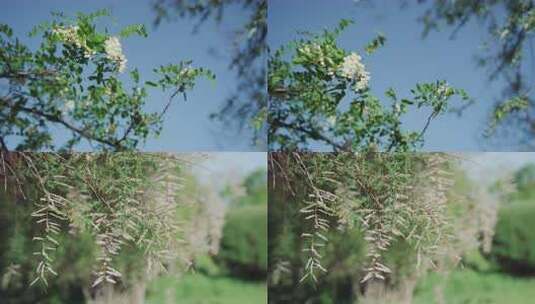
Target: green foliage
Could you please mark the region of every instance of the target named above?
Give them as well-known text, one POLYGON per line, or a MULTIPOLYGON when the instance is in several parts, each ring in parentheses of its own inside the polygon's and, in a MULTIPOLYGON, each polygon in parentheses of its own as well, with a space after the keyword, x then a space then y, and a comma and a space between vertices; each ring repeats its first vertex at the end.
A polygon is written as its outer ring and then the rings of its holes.
POLYGON ((54 267, 56 271, 63 274, 50 282, 46 292, 36 288, 28 288, 29 283, 34 279, 34 273, 38 262, 32 253, 39 250, 39 244, 32 240, 38 229, 31 221, 30 214, 32 210, 32 204, 26 201, 16 201, 14 197, 8 196, 0 200, 0 219, 6 226, 5 232, 1 236, 2 241, 7 246, 0 248, 0 271, 2 282, 0 289, 0 297, 10 303, 32 303, 38 301, 47 301, 72 302, 83 303, 83 292, 80 286, 90 285, 97 248, 90 234, 86 233, 80 233, 76 235, 69 234, 56 237, 62 245, 54 253, 54 267))
POLYGON ((480 250, 472 250, 463 256, 462 262, 464 266, 478 272, 490 272, 496 270, 496 265, 490 261, 485 257, 481 254, 480 250))
POLYGON ((533 219, 535 215, 535 204, 531 202, 520 202, 512 203, 501 208, 499 212, 499 216, 495 231, 494 243, 492 249, 491 256, 500 266, 503 271, 510 272, 514 274, 526 274, 535 273, 535 236, 533 233, 535 226, 533 219))
POLYGON ((232 207, 238 207, 254 205, 260 205, 265 206, 267 199, 267 172, 263 169, 258 169, 247 176, 243 181, 242 185, 245 189, 245 195, 237 197, 235 201, 232 202, 232 207))
POLYGON ((118 284, 124 287, 132 283, 159 273, 167 263, 183 262, 195 253, 184 240, 183 230, 198 212, 196 205, 176 202, 184 200, 179 192, 181 188, 182 164, 175 156, 164 154, 116 153, 91 154, 11 153, 2 155, 2 175, 8 177, 8 188, 21 198, 20 209, 16 204, 19 216, 13 219, 13 226, 17 227, 7 246, 8 261, 16 265, 23 265, 24 271, 20 282, 24 287, 39 282, 53 287, 65 280, 81 288, 98 288, 105 283, 118 284), (34 268, 35 274, 29 277, 28 267, 34 268))
MULTIPOLYGON (((439 30, 444 24, 453 28, 452 36, 456 35, 466 25, 476 20, 488 32, 476 56, 479 65, 488 70, 490 80, 500 80, 503 85, 503 96, 500 96, 491 114, 486 136, 495 135, 498 130, 513 130, 516 137, 512 139, 517 141, 521 148, 530 147, 534 133, 532 128, 534 105, 530 65, 534 58, 530 50, 535 31, 535 3, 531 0, 466 0, 460 1, 438 0, 424 0, 418 2, 430 4, 421 19, 424 25, 424 36, 434 30, 439 30)), ((507 132, 505 137, 511 140, 510 136, 507 132)))
POLYGON ((517 96, 496 105, 491 118, 487 131, 487 135, 490 135, 494 133, 497 127, 498 127, 510 116, 514 115, 515 113, 522 112, 529 108, 529 99, 524 96, 517 96))
POLYGON ((212 257, 207 255, 203 255, 198 257, 194 260, 195 270, 195 272, 198 273, 203 274, 210 277, 215 277, 219 276, 222 272, 220 268, 216 263, 212 257))
MULTIPOLYGON (((445 81, 417 84, 415 89, 411 90, 412 98, 398 98, 394 90, 390 88, 385 94, 388 100, 382 101, 372 93, 369 82, 370 77, 358 52, 348 52, 337 44, 337 37, 353 22, 344 19, 332 32, 326 30, 319 34, 304 33, 302 38, 291 42, 275 51, 268 60, 268 91, 270 95, 269 124, 270 148, 286 150, 297 148, 305 149, 312 143, 319 142, 328 146, 334 150, 360 150, 373 147, 388 151, 402 151, 413 150, 421 144, 425 133, 432 119, 447 112, 450 106, 450 100, 456 96, 466 102, 469 98, 464 91, 450 87, 445 81), (402 128, 402 117, 411 109, 430 108, 431 112, 420 132, 406 131, 402 128)), ((380 34, 364 48, 370 55, 385 43, 385 37, 380 34)))
POLYGON ((272 154, 270 161, 269 230, 270 280, 274 294, 292 298, 297 303, 325 296, 322 291, 332 290, 331 301, 348 300, 348 296, 355 296, 355 286, 365 285, 370 280, 384 280, 394 287, 417 270, 418 264, 426 265, 429 259, 437 258, 450 243, 449 210, 446 205, 447 201, 446 193, 451 185, 449 175, 451 165, 447 157, 439 154, 379 153, 354 153, 317 154, 283 153, 272 154))
MULTIPOLYGON (((322 253, 324 257, 322 262, 328 272, 318 277, 318 282, 305 281, 300 282, 305 261, 302 254, 301 239, 299 235, 305 231, 297 222, 286 224, 282 233, 275 235, 270 231, 270 268, 269 285, 270 303, 353 303, 355 298, 353 287, 359 284, 361 269, 366 265, 366 243, 363 238, 362 231, 355 229, 340 231, 333 231, 325 233, 329 241, 322 253)), ((276 202, 272 201, 275 205, 274 209, 281 206, 283 202, 276 202)))
POLYGON ((227 269, 232 274, 239 277, 260 278, 264 278, 267 271, 267 209, 265 204, 262 205, 250 206, 232 209, 228 212, 223 230, 223 236, 220 247, 220 251, 217 257, 227 269))
POLYGON ((212 113, 210 117, 219 121, 228 126, 239 129, 248 128, 254 132, 253 140, 255 145, 262 147, 266 145, 267 138, 265 137, 267 112, 267 100, 265 90, 266 83, 265 76, 266 72, 265 61, 267 29, 267 0, 227 0, 223 1, 215 0, 157 0, 152 2, 156 15, 155 24, 176 19, 175 17, 197 19, 198 23, 194 26, 194 31, 198 30, 202 23, 213 18, 218 23, 222 23, 227 19, 232 19, 232 35, 232 52, 228 68, 235 72, 238 78, 238 83, 233 93, 225 99, 223 105, 218 113, 212 113), (245 18, 243 22, 236 24, 236 19, 226 11, 237 6, 241 7, 241 13, 245 18))
POLYGON ((330 154, 299 154, 301 162, 279 153, 270 166, 269 211, 269 285, 270 303, 358 303, 359 297, 373 279, 363 282, 370 272, 374 271, 373 251, 381 256, 379 262, 389 269, 378 274, 385 277, 384 284, 388 290, 396 289, 408 280, 415 278, 420 271, 427 269, 426 262, 428 258, 439 262, 447 252, 451 235, 450 204, 457 205, 450 197, 447 207, 442 199, 430 201, 446 193, 426 185, 428 178, 448 188, 443 175, 435 172, 439 170, 452 171, 450 164, 440 157, 434 160, 432 155, 380 153, 376 155, 344 153, 330 154), (323 193, 324 203, 330 212, 318 218, 329 222, 327 229, 316 228, 311 213, 303 213, 317 198, 311 184, 307 180, 310 176, 313 185, 323 193), (381 236, 370 231, 382 231, 380 227, 371 226, 376 216, 385 228, 381 235, 389 242, 383 250, 377 249, 379 245, 375 239, 381 236), (422 190, 405 191, 403 185, 421 185, 422 190), (312 273, 309 268, 311 258, 321 264, 312 273), (392 208, 388 207, 393 192, 397 201, 392 208), (313 243, 318 256, 307 251, 313 243), (335 195, 336 200, 328 200, 327 190, 335 195), (319 230, 322 237, 309 237, 319 230), (373 205, 374 198, 385 207, 373 205), (435 210, 424 208, 426 204, 433 206, 435 210), (401 228, 397 226, 397 221, 404 222, 401 228), (359 182, 368 190, 360 190, 359 182))
POLYGON ((365 48, 366 53, 369 55, 373 54, 373 53, 381 47, 383 47, 386 41, 386 37, 381 33, 379 33, 376 38, 373 39, 365 48))
POLYGON ((24 150, 55 149, 56 143, 50 131, 51 127, 62 127, 72 136, 59 148, 70 149, 83 140, 87 140, 98 148, 108 150, 128 150, 135 149, 148 138, 160 134, 164 115, 177 94, 184 94, 193 88, 197 79, 202 76, 213 78, 212 73, 202 68, 191 68, 191 60, 162 66, 154 70, 157 77, 153 80, 143 80, 137 69, 131 69, 129 83, 122 74, 126 69, 127 59, 123 53, 119 38, 133 35, 148 36, 144 25, 131 25, 119 31, 118 36, 111 35, 109 29, 99 29, 96 19, 110 15, 105 10, 90 14, 78 14, 72 19, 60 13, 53 14, 53 19, 35 27, 30 36, 40 36, 41 41, 37 49, 33 50, 22 44, 18 38, 12 36, 12 29, 6 24, 0 25, 0 79, 7 84, 3 89, 0 106, 0 119, 5 122, 0 128, 1 149, 8 150, 6 141, 10 136, 22 139, 15 149, 24 150), (170 92, 170 97, 160 112, 148 113, 145 109, 151 88, 170 92))
POLYGON ((516 172, 514 177, 514 181, 518 191, 519 198, 528 199, 533 198, 535 193, 535 164, 528 164, 523 167, 516 172))

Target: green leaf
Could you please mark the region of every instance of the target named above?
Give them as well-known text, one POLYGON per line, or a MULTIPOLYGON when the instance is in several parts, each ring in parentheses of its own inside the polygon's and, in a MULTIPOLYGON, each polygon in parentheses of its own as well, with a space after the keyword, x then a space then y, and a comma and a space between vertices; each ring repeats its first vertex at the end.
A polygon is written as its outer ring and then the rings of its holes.
POLYGON ((130 73, 131 76, 134 81, 134 82, 138 83, 139 81, 139 72, 137 68, 133 69, 130 73))
POLYGON ((119 34, 120 37, 125 38, 130 36, 134 34, 136 34, 143 37, 147 37, 149 35, 148 34, 144 25, 142 24, 134 24, 128 26, 121 30, 119 34))
POLYGON ((386 41, 386 37, 381 33, 379 33, 376 38, 373 39, 365 48, 366 53, 369 54, 373 54, 376 50, 384 45, 386 41))
POLYGON ((8 38, 11 38, 13 33, 12 29, 6 24, 0 24, 0 32, 5 34, 8 38))

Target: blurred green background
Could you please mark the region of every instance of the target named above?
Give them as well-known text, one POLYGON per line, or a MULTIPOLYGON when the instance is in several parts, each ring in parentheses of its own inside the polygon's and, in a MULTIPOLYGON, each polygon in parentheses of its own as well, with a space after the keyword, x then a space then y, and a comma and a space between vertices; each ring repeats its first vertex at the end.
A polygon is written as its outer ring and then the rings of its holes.
MULTIPOLYGON (((156 303, 160 304, 181 303, 192 304, 267 303, 267 186, 265 166, 229 178, 218 173, 210 173, 217 179, 223 182, 218 185, 207 186, 206 180, 203 185, 193 174, 184 176, 184 186, 179 197, 183 200, 200 200, 189 207, 182 209, 181 214, 177 215, 177 220, 192 222, 189 233, 197 231, 202 235, 190 237, 193 243, 200 238, 199 244, 187 244, 185 248, 192 257, 191 266, 185 269, 183 260, 175 265, 165 265, 170 272, 159 275, 142 286, 137 286, 136 279, 145 275, 139 261, 144 261, 143 252, 125 245, 115 260, 124 280, 117 288, 134 289, 139 288, 145 291, 145 303, 156 303), (212 246, 206 250, 190 249, 197 246, 212 246), (206 245, 206 238, 212 238, 210 245, 206 245), (196 256, 195 252, 205 252, 196 256)), ((88 303, 95 257, 98 251, 93 237, 82 231, 62 236, 55 260, 58 276, 50 280, 48 288, 28 284, 34 277, 35 262, 32 255, 35 245, 32 241, 36 228, 30 215, 32 204, 20 197, 5 194, 1 189, 0 194, 0 303, 16 304, 37 303, 88 303)), ((225 168, 219 164, 217 168, 221 171, 225 168)), ((96 304, 112 302, 90 302, 96 304)))
POLYGON ((267 174, 264 169, 258 169, 245 177, 241 185, 243 193, 237 195, 236 190, 229 186, 224 189, 221 195, 229 200, 228 208, 226 212, 222 237, 218 254, 214 256, 205 255, 195 259, 193 271, 186 273, 183 277, 163 276, 152 282, 148 289, 147 296, 147 303, 152 304, 180 303, 191 304, 267 303, 267 287, 266 283, 267 269, 267 174))
MULTIPOLYGON (((494 231, 494 236, 491 250, 488 254, 484 254, 479 251, 469 253, 464 258, 464 268, 454 270, 447 278, 432 273, 421 279, 415 290, 415 303, 436 303, 434 291, 439 284, 445 286, 444 293, 448 303, 501 303, 518 304, 531 303, 535 297, 535 163, 529 163, 514 172, 512 179, 514 189, 502 198, 494 231)), ((499 181, 492 187, 499 187, 499 181)))
POLYGON ((454 219, 452 223, 459 229, 461 242, 483 242, 483 222, 474 220, 475 216, 497 207, 494 218, 490 251, 459 244, 454 245, 471 249, 460 251, 459 262, 451 265, 435 260, 442 270, 437 272, 430 268, 418 270, 415 252, 403 242, 394 243, 385 258, 385 263, 391 267, 393 272, 384 284, 388 298, 375 302, 362 295, 366 292, 360 281, 364 274, 362 269, 366 260, 366 243, 358 228, 347 231, 331 231, 326 235, 329 240, 324 251, 322 261, 328 272, 320 276, 318 283, 300 281, 305 260, 300 250, 303 228, 299 219, 299 202, 303 197, 287 195, 279 191, 269 190, 269 296, 269 303, 299 303, 338 304, 368 303, 465 304, 501 303, 516 304, 534 303, 535 295, 535 163, 528 162, 512 172, 502 171, 494 176, 495 182, 484 184, 468 176, 467 172, 458 168, 454 173, 454 185, 450 193, 449 215, 454 219), (481 192, 491 193, 487 197, 500 201, 494 207, 481 192))

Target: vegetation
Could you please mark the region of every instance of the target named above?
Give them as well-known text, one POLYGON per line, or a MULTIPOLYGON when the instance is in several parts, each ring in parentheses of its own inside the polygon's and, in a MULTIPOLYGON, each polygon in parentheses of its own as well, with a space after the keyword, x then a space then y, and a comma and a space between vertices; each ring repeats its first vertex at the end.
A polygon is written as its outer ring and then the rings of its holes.
POLYGON ((432 0, 418 2, 428 4, 428 8, 421 19, 424 25, 424 36, 445 26, 453 27, 452 38, 462 31, 463 27, 473 21, 477 21, 488 32, 476 57, 478 64, 487 70, 490 81, 503 80, 505 83, 502 96, 497 96, 494 109, 489 118, 489 124, 486 136, 496 135, 498 131, 502 131, 502 139, 514 140, 521 150, 533 148, 533 137, 535 133, 533 127, 533 112, 535 108, 535 103, 532 92, 531 67, 535 59, 533 54, 530 50, 533 42, 535 26, 535 2, 531 0, 471 0, 459 1, 432 0))
POLYGON ((213 79, 212 73, 202 68, 193 68, 188 60, 153 68, 155 78, 146 81, 136 68, 131 68, 127 74, 132 82, 126 82, 121 74, 127 71, 127 59, 123 54, 120 40, 132 35, 147 36, 145 26, 137 24, 115 31, 97 26, 96 19, 109 16, 108 11, 102 10, 91 14, 80 13, 72 18, 56 12, 51 21, 36 26, 29 36, 40 35, 41 39, 38 49, 33 50, 20 42, 8 25, 0 23, 0 80, 6 84, 1 90, 0 119, 4 122, 0 127, 0 147, 4 152, 11 149, 26 150, 57 149, 58 141, 54 139, 50 129, 56 127, 63 128, 70 136, 68 140, 60 145, 60 149, 71 149, 84 139, 97 149, 118 151, 135 149, 148 138, 159 134, 165 114, 177 96, 185 96, 193 88, 198 78, 204 76, 213 79), (161 112, 149 113, 144 110, 151 89, 169 92, 169 100, 163 104, 161 112), (17 145, 7 146, 13 140, 17 145))
POLYGON ((518 200, 528 200, 535 196, 535 164, 530 164, 525 166, 519 170, 514 174, 514 182, 518 191, 516 191, 515 195, 518 200))
POLYGON ((246 22, 233 29, 232 52, 230 58, 229 69, 235 71, 238 81, 235 93, 227 97, 219 112, 211 114, 212 118, 239 130, 245 127, 251 128, 254 132, 253 140, 256 146, 261 148, 267 145, 265 134, 267 127, 266 121, 267 111, 267 100, 265 90, 266 82, 265 78, 266 70, 265 63, 267 28, 267 0, 227 0, 223 1, 215 0, 206 1, 200 0, 158 0, 153 3, 153 8, 156 14, 155 24, 157 25, 164 21, 171 21, 177 17, 183 18, 187 17, 198 20, 195 31, 200 27, 203 22, 213 17, 218 23, 230 18, 226 11, 238 5, 247 16, 246 22))
POLYGON ((509 272, 518 275, 530 275, 535 274, 535 240, 533 234, 533 216, 535 213, 535 205, 533 201, 527 202, 516 202, 504 207, 500 209, 498 221, 496 227, 492 253, 492 257, 499 265, 502 271, 509 272))
POLYGON ((234 192, 229 191, 230 186, 225 189, 224 196, 230 199, 226 216, 220 245, 217 253, 197 256, 193 262, 193 271, 178 278, 174 276, 163 276, 155 281, 149 286, 147 296, 147 303, 174 303, 178 301, 182 303, 212 303, 216 304, 235 303, 265 303, 267 298, 266 276, 267 266, 267 213, 266 172, 264 168, 253 172, 243 179, 240 186, 246 191, 239 190, 234 192))
POLYGON ((472 303, 477 304, 482 303, 495 304, 502 303, 521 304, 528 303, 535 295, 533 288, 535 281, 533 278, 523 279, 497 273, 486 273, 468 269, 452 272, 446 279, 439 274, 431 274, 422 279, 415 291, 414 304, 433 304, 444 303, 437 300, 437 287, 441 286, 442 293, 441 297, 448 300, 445 303, 458 304, 465 303, 472 303))
POLYGON ((146 303, 151 304, 181 303, 188 304, 219 304, 250 303, 266 303, 267 295, 267 290, 265 282, 258 282, 242 281, 238 279, 229 277, 218 277, 208 276, 201 274, 188 274, 178 280, 174 277, 166 276, 160 278, 156 280, 149 286, 146 303))
POLYGON ((267 271, 267 209, 265 204, 258 206, 249 206, 230 210, 226 216, 226 222, 223 231, 223 237, 221 241, 221 247, 218 257, 229 271, 235 276, 249 278, 265 278, 267 271))
POLYGON ((457 230, 452 228, 457 220, 452 218, 453 206, 459 206, 460 200, 453 200, 447 196, 453 184, 452 176, 453 164, 447 156, 441 154, 379 153, 370 152, 357 154, 350 153, 318 154, 280 153, 272 155, 270 161, 269 234, 270 292, 273 296, 272 303, 279 301, 301 302, 310 301, 321 303, 349 303, 357 298, 370 295, 379 285, 391 289, 404 288, 405 283, 417 279, 420 273, 431 267, 440 268, 453 263, 460 252, 466 249, 457 242, 457 230))
POLYGON ((264 282, 267 274, 267 220, 268 216, 267 211, 267 188, 266 173, 265 169, 260 169, 253 172, 244 179, 241 185, 244 191, 242 194, 236 193, 229 193, 229 189, 226 189, 226 194, 232 201, 227 212, 223 229, 223 234, 219 254, 215 258, 218 265, 226 272, 235 277, 243 279, 256 280, 264 282))
MULTIPOLYGON (((128 287, 139 283, 167 269, 169 264, 189 260, 197 253, 192 246, 184 245, 184 233, 195 214, 199 212, 198 206, 189 204, 181 198, 178 191, 181 186, 182 172, 182 161, 173 155, 125 153, 93 154, 10 153, 2 155, 2 174, 6 189, 12 190, 3 205, 19 211, 17 218, 4 218, 10 228, 4 262, 14 272, 11 276, 15 281, 4 281, 6 287, 18 286, 25 292, 28 285, 42 283, 46 288, 56 276, 73 283, 77 278, 79 288, 85 289, 85 297, 112 296, 109 284, 128 287), (63 268, 79 267, 78 271, 64 277, 60 275, 63 268), (34 268, 34 275, 28 276, 28 268, 34 268), (21 270, 22 276, 16 276, 17 270, 21 270)), ((10 293, 17 288, 8 288, 10 293)))
POLYGON ((212 189, 200 186, 189 172, 187 164, 196 161, 193 156, 153 153, 71 153, 67 154, 18 152, 3 154, 0 175, 3 186, 0 198, 0 224, 3 229, 0 235, 0 298, 12 303, 25 303, 38 301, 65 303, 108 303, 114 301, 129 303, 145 303, 146 288, 148 298, 157 298, 168 291, 154 289, 153 281, 161 277, 164 286, 186 292, 190 289, 188 282, 198 282, 200 291, 206 287, 212 287, 226 294, 242 286, 257 298, 263 294, 266 268, 266 226, 259 225, 266 219, 265 202, 254 201, 265 196, 265 174, 253 173, 242 182, 248 188, 240 201, 233 197, 225 230, 224 202, 212 189), (187 274, 192 269, 200 275, 187 274))
POLYGON ((313 303, 502 303, 510 294, 512 302, 523 303, 530 298, 533 281, 533 258, 535 241, 532 237, 533 197, 531 193, 529 174, 533 164, 527 165, 514 172, 514 189, 486 187, 469 178, 452 156, 439 154, 395 153, 366 153, 309 154, 305 153, 274 153, 270 159, 269 212, 269 285, 270 303, 308 302, 313 303), (512 291, 502 291, 503 286, 510 286, 512 291))
POLYGON ((515 172, 515 189, 509 194, 500 196, 502 200, 497 216, 493 237, 492 246, 486 251, 482 249, 468 252, 463 255, 462 265, 466 268, 456 268, 442 274, 428 274, 420 280, 414 292, 414 303, 500 303, 504 302, 517 303, 527 303, 533 296, 533 259, 535 241, 532 237, 533 225, 531 220, 533 213, 533 193, 530 188, 525 187, 526 176, 533 169, 533 164, 528 164, 515 172))
POLYGON ((305 33, 302 38, 291 42, 272 53, 268 61, 268 89, 270 101, 269 116, 269 145, 271 149, 279 150, 306 149, 313 143, 320 143, 335 151, 351 150, 360 151, 373 147, 382 151, 403 151, 414 150, 422 144, 424 135, 431 121, 451 109, 451 100, 456 96, 466 103, 470 99, 463 90, 453 88, 446 81, 440 81, 418 84, 411 90, 412 98, 400 98, 392 88, 385 92, 388 101, 383 101, 371 93, 370 73, 366 70, 361 54, 371 55, 385 44, 386 38, 380 34, 364 48, 364 52, 347 51, 338 45, 337 38, 352 22, 343 19, 333 31, 326 30, 320 34, 305 33), (402 117, 411 109, 430 108, 430 113, 420 131, 407 131, 402 128, 402 117))

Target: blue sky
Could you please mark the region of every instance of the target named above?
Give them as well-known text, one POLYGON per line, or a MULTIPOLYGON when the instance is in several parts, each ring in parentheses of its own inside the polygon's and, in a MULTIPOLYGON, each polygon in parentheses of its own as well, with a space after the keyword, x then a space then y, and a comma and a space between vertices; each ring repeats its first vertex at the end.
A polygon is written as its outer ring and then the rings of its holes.
POLYGON ((474 181, 486 186, 490 185, 498 179, 510 177, 515 171, 530 163, 535 163, 535 153, 531 152, 486 152, 482 153, 459 153, 455 155, 462 160, 461 165, 466 171, 469 177, 474 181))
POLYGON ((202 183, 210 183, 218 189, 228 186, 228 183, 234 181, 241 181, 249 174, 257 170, 264 170, 267 172, 267 152, 211 152, 213 153, 198 154, 203 160, 192 166, 192 172, 199 178, 202 183))
MULTIPOLYGON (((347 0, 326 1, 322 0, 270 0, 268 11, 268 45, 272 51, 298 36, 297 31, 303 30, 316 32, 326 28, 334 28, 342 18, 352 19, 357 23, 345 31, 339 40, 344 49, 359 51, 362 55, 364 46, 380 32, 384 33, 387 38, 386 45, 371 56, 363 56, 363 60, 371 75, 372 91, 378 96, 384 96, 384 91, 390 87, 394 88, 400 97, 410 96, 410 90, 419 82, 428 82, 436 80, 447 80, 452 86, 465 89, 477 102, 460 117, 452 113, 435 120, 428 130, 424 147, 425 151, 480 151, 484 150, 503 151, 511 150, 511 147, 492 145, 482 139, 482 132, 493 104, 501 94, 502 82, 488 82, 486 71, 476 66, 474 58, 486 36, 486 30, 476 22, 468 23, 459 33, 455 40, 450 40, 451 28, 445 28, 440 32, 432 32, 427 39, 422 39, 422 24, 416 20, 424 13, 425 6, 414 4, 405 9, 401 9, 397 1, 386 0, 364 1, 376 3, 371 7, 362 2, 347 0)), ((420 130, 424 125, 428 113, 423 111, 410 113, 405 120, 405 127, 412 130, 420 130)))
MULTIPOLYGON (((168 114, 163 132, 159 138, 149 140, 142 150, 151 151, 254 151, 250 134, 245 131, 239 134, 234 129, 228 130, 216 122, 209 119, 210 114, 218 111, 225 98, 235 91, 237 81, 234 72, 228 70, 231 55, 232 31, 240 27, 249 15, 238 7, 233 7, 225 11, 223 23, 219 25, 211 19, 207 20, 196 34, 191 33, 198 19, 178 19, 172 22, 164 22, 157 28, 152 27, 155 15, 151 8, 151 1, 113 1, 95 0, 91 1, 51 0, 44 1, 18 0, 3 4, 0 14, 0 23, 5 23, 13 27, 16 35, 28 45, 36 47, 38 41, 33 38, 29 39, 26 34, 37 24, 50 19, 50 11, 62 11, 69 15, 79 12, 89 13, 102 8, 108 8, 112 10, 113 20, 109 27, 112 34, 117 32, 124 26, 136 23, 143 23, 149 28, 149 38, 132 37, 122 41, 124 52, 128 60, 128 68, 138 67, 142 76, 147 75, 146 80, 151 77, 152 68, 162 64, 177 62, 181 60, 192 59, 195 65, 211 69, 217 76, 216 84, 206 80, 200 81, 195 89, 188 94, 188 101, 174 104, 168 114), (215 50, 218 55, 211 54, 211 50, 215 50)), ((149 110, 160 110, 168 95, 156 93, 151 95, 149 110)), ((61 141, 66 135, 62 132, 54 129, 54 135, 61 141)), ((86 143, 78 148, 85 151, 91 148, 86 143)))

